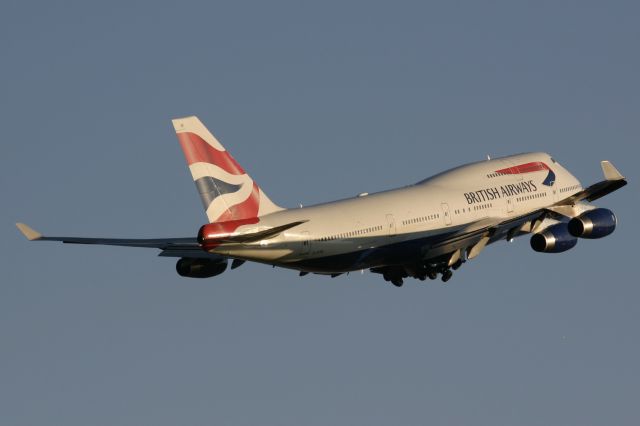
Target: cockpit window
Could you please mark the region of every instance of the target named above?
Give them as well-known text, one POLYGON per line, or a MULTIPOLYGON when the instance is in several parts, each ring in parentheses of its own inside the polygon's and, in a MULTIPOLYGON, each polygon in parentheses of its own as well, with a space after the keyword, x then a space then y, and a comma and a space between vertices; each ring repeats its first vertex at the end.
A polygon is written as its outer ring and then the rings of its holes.
POLYGON ((557 163, 557 161, 552 157, 550 157, 550 158, 553 163, 557 163))

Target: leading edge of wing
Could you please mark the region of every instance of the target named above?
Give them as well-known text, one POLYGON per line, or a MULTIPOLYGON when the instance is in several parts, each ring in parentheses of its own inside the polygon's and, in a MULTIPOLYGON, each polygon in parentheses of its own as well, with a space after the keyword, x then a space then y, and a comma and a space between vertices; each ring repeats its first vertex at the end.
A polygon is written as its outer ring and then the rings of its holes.
POLYGON ((65 243, 74 244, 108 245, 117 246, 151 248, 155 248, 163 250, 174 249, 200 249, 197 241, 195 237, 189 238, 171 238, 149 239, 129 239, 107 238, 77 237, 53 237, 45 236, 24 223, 16 223, 17 227, 24 236, 30 241, 57 241, 65 243))

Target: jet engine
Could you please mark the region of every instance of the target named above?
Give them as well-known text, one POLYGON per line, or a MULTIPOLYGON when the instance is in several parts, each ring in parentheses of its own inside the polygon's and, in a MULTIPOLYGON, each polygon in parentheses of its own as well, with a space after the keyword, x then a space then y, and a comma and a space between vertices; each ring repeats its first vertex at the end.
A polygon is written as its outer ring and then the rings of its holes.
POLYGON ((598 208, 586 212, 570 220, 568 226, 569 233, 573 236, 582 238, 595 239, 604 237, 612 233, 615 229, 617 222, 616 217, 612 211, 602 208, 598 208))
POLYGON ((210 259, 190 258, 180 258, 176 264, 176 270, 179 275, 183 277, 196 278, 209 278, 223 273, 227 267, 227 260, 222 261, 210 259))
POLYGON ((538 252, 551 253, 558 253, 566 251, 574 247, 577 243, 577 238, 570 234, 566 223, 557 223, 532 236, 530 242, 532 249, 538 252))

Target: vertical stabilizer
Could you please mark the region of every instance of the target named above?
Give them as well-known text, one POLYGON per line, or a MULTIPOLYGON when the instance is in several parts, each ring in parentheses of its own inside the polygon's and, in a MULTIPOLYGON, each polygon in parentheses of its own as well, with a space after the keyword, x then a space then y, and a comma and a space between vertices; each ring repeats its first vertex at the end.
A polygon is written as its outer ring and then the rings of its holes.
POLYGON ((252 219, 278 211, 283 209, 274 204, 236 161, 202 123, 197 117, 192 116, 172 120, 178 138, 210 223, 252 219))

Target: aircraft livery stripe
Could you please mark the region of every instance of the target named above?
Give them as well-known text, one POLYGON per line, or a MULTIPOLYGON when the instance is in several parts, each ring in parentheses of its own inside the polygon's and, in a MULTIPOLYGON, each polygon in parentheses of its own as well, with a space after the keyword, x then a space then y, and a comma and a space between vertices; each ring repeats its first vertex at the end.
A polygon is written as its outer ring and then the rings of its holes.
POLYGON ((223 222, 244 219, 257 218, 260 204, 260 191, 258 186, 254 181, 252 191, 247 199, 237 204, 228 207, 228 209, 221 215, 215 219, 215 222, 223 222))
POLYGON ((194 133, 188 132, 177 133, 177 136, 189 165, 200 162, 213 164, 221 168, 227 172, 234 175, 239 175, 246 174, 244 170, 228 152, 224 151, 220 151, 216 149, 199 136, 194 133))
POLYGON ((547 170, 551 170, 545 163, 541 162, 531 162, 495 171, 496 173, 505 174, 520 174, 533 172, 547 170))

